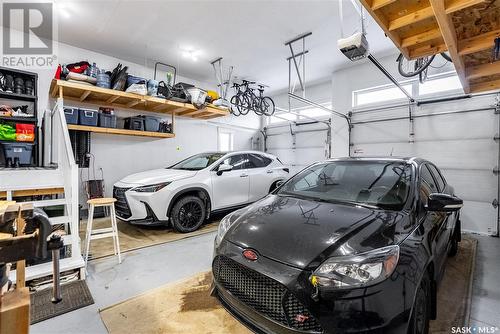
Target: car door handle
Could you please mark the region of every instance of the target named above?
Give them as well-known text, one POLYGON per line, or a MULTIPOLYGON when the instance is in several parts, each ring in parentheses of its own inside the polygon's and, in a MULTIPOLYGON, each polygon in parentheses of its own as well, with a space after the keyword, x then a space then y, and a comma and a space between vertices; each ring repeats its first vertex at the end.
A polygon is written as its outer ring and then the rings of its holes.
POLYGON ((268 174, 272 174, 273 172, 273 170, 268 170, 266 171, 268 174))
POLYGON ((243 177, 248 177, 248 174, 241 174, 240 177, 245 178, 243 177))

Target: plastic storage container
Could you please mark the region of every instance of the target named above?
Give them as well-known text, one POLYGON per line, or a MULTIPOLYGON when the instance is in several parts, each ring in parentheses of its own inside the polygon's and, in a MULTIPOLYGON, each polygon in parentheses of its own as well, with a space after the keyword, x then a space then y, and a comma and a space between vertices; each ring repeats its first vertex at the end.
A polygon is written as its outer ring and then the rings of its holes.
POLYGON ((35 139, 35 124, 16 123, 16 141, 21 142, 33 142, 35 139))
POLYGON ((125 118, 125 126, 124 124, 125 129, 135 130, 144 131, 144 119, 141 117, 127 117, 129 118, 125 118))
POLYGON ((116 128, 117 126, 117 120, 116 115, 112 114, 103 113, 99 113, 99 119, 98 124, 99 122, 99 127, 112 128, 116 128))
POLYGON ((93 126, 97 126, 98 122, 98 112, 96 111, 83 109, 79 109, 79 123, 80 125, 93 126))
POLYGON ((32 156, 33 149, 34 143, 2 143, 4 151, 4 155, 6 160, 6 167, 18 167, 22 165, 30 165, 32 156))
POLYGON ((64 108, 64 112, 66 119, 67 124, 78 124, 79 114, 79 109, 77 108, 64 108))
POLYGON ((144 129, 145 131, 158 132, 159 130, 160 119, 156 117, 152 116, 140 115, 142 116, 138 116, 144 119, 144 129))

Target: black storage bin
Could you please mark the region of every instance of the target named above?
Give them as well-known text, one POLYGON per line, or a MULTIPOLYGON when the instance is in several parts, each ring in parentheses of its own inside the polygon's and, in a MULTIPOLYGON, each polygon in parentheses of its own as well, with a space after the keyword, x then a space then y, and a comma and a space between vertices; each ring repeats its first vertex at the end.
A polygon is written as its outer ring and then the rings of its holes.
POLYGON ((125 129, 135 130, 144 131, 144 121, 142 117, 127 117, 129 118, 125 118, 125 126, 124 124, 125 129))
POLYGON ((33 150, 34 143, 12 142, 14 143, 2 143, 4 151, 4 155, 6 160, 6 167, 17 167, 21 165, 31 165, 32 154, 33 150))
POLYGON ((160 119, 156 117, 152 116, 140 115, 142 116, 138 116, 144 119, 144 129, 145 131, 158 132, 159 130, 160 119))
POLYGON ((112 128, 116 128, 117 126, 117 120, 116 115, 113 114, 99 113, 99 127, 112 128))
POLYGON ((80 125, 93 126, 97 126, 98 122, 98 112, 96 111, 84 109, 79 109, 79 123, 80 125))
POLYGON ((67 124, 78 124, 79 114, 79 109, 77 108, 64 108, 64 112, 67 124))

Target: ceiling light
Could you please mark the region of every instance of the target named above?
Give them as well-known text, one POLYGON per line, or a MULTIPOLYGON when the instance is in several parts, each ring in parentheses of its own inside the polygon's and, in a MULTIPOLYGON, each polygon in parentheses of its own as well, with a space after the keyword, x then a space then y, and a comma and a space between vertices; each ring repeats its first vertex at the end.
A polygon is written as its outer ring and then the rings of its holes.
POLYGON ((198 56, 199 52, 198 50, 181 50, 182 54, 182 55, 184 58, 188 58, 192 60, 192 61, 196 61, 198 60, 198 56))

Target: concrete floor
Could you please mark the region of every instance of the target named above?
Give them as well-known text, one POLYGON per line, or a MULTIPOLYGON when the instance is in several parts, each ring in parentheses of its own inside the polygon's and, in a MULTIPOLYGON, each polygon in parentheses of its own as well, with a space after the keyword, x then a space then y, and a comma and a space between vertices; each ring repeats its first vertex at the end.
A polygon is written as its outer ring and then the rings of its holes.
MULTIPOLYGON (((116 258, 106 258, 89 262, 89 274, 87 282, 94 298, 95 304, 31 326, 31 334, 88 334, 103 334, 107 333, 99 315, 98 310, 162 285, 190 276, 196 273, 210 269, 213 244, 215 233, 208 234, 135 251, 124 254, 122 264, 118 266, 116 258)), ((473 285, 473 296, 471 314, 471 326, 500 327, 500 239, 483 236, 475 236, 479 241, 476 263, 476 269, 473 285)))

